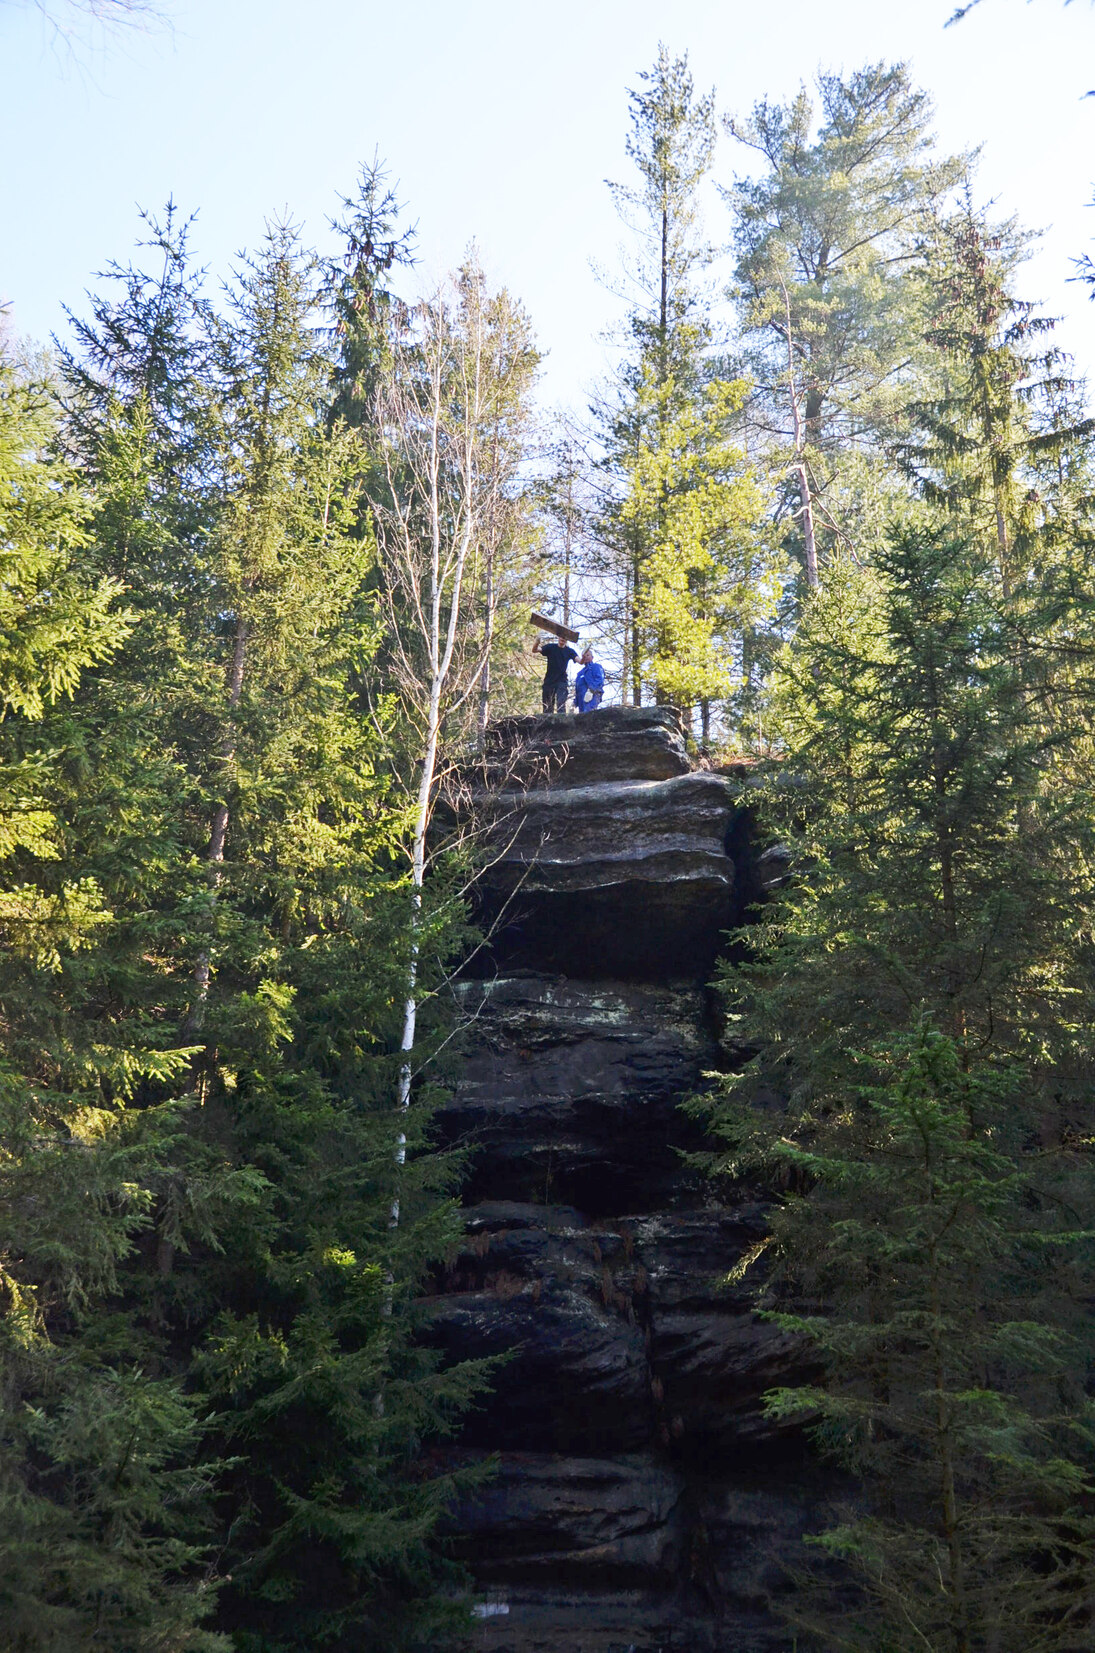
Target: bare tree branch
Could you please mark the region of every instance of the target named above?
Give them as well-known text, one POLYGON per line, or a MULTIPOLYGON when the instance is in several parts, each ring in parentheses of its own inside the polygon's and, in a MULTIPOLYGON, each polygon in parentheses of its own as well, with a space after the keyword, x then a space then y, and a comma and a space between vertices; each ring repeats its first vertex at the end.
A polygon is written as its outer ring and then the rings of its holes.
POLYGON ((90 25, 97 25, 106 30, 128 30, 146 32, 168 27, 170 19, 170 7, 159 0, 5 0, 8 5, 30 6, 40 14, 58 39, 71 43, 90 25))
MULTIPOLYGON (((963 19, 980 4, 982 0, 966 0, 965 4, 958 6, 943 26, 949 28, 963 19)), ((1063 0, 1064 5, 1070 5, 1072 0, 1063 0)))
POLYGON ((73 14, 87 16, 99 22, 128 26, 143 26, 142 20, 157 23, 164 21, 166 14, 164 8, 153 0, 28 0, 38 11, 52 23, 60 27, 62 17, 73 14))

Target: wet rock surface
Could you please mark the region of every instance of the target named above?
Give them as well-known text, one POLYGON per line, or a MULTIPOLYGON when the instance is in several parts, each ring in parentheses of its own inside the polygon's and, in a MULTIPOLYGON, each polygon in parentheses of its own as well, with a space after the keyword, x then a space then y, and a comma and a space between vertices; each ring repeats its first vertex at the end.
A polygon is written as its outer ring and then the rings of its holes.
POLYGON ((492 977, 460 986, 471 1029, 465 1061, 439 1126, 445 1139, 471 1148, 464 1248, 438 1282, 432 1337, 453 1356, 506 1355, 489 1398, 466 1426, 461 1452, 500 1454, 499 1474, 457 1513, 458 1545, 479 1583, 473 1645, 491 1653, 774 1653, 791 1645, 771 1608, 802 1532, 819 1524, 824 1493, 797 1443, 763 1415, 764 1390, 806 1374, 801 1347, 753 1313, 747 1287, 725 1281, 764 1233, 764 1209, 748 1189, 725 1190, 722 1205, 685 1157, 703 1138, 678 1103, 703 1088, 722 1060, 706 978, 745 884, 752 898, 767 869, 742 872, 742 785, 731 777, 689 772, 679 721, 669 708, 612 709, 584 719, 519 719, 490 731, 505 851, 487 878, 486 907, 513 898, 495 939, 492 977))

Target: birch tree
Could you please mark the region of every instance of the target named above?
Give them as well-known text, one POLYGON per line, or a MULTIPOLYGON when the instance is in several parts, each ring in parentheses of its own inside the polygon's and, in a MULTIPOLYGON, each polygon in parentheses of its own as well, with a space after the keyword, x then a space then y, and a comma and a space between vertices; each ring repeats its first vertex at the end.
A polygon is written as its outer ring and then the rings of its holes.
MULTIPOLYGON (((389 665, 403 717, 411 729, 410 763, 416 776, 408 804, 411 931, 396 1103, 402 1115, 410 1108, 419 1007, 424 885, 428 861, 428 836, 439 782, 454 750, 467 751, 489 712, 491 662, 496 652, 500 562, 518 516, 511 508, 536 361, 525 316, 505 294, 491 295, 474 257, 451 279, 410 311, 406 332, 394 345, 377 407, 382 479, 370 497, 377 536, 380 593, 388 628, 389 665)), ((402 1134, 396 1151, 402 1164, 406 1143, 402 1134)), ((393 1227, 399 1220, 398 1194, 392 1208, 393 1227)))

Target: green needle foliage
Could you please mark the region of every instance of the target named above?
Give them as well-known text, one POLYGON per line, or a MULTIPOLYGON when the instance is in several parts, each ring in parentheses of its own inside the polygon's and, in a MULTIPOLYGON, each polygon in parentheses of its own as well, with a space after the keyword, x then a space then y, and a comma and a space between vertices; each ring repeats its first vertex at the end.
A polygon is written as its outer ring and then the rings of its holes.
POLYGON ((962 177, 967 163, 932 154, 930 99, 911 82, 907 65, 876 63, 845 74, 818 74, 816 105, 804 86, 789 102, 759 101, 746 120, 726 120, 728 133, 749 151, 754 170, 725 193, 734 209, 735 286, 744 365, 755 380, 753 420, 763 434, 774 471, 783 471, 781 514, 794 521, 790 545, 805 561, 806 584, 813 585, 830 546, 874 548, 880 527, 878 503, 892 495, 893 479, 881 457, 903 422, 903 407, 929 370, 922 335, 923 292, 915 274, 932 212, 962 177))
MULTIPOLYGON (((862 1476, 863 1498, 840 1526, 817 1538, 829 1569, 804 1566, 797 1618, 820 1645, 864 1649, 1080 1649, 1090 1631, 1092 1437, 1084 1384, 1089 1348, 1084 1325, 1095 1202, 1091 1160, 1090 948, 1082 915, 1091 904, 1092 817, 1074 756, 1087 740, 1085 709, 1057 689, 1056 573, 1043 559, 1004 579, 994 520, 981 532, 913 505, 869 570, 836 560, 773 679, 773 707, 787 750, 765 791, 771 822, 793 838, 797 872, 751 937, 752 959, 726 975, 735 1037, 751 1056, 713 1111, 729 1171, 762 1173, 775 1199, 764 1305, 816 1351, 822 1383, 770 1395, 773 1413, 807 1419, 822 1445, 862 1476)), ((1072 670, 1090 660, 1091 582, 1070 605, 1072 670)), ((965 458, 972 472, 983 460, 972 439, 965 458)))
POLYGON ((962 1048, 925 1020, 851 1057, 863 1077, 847 1081, 845 1105, 796 1115, 776 1137, 753 1131, 741 1160, 792 1187, 773 1215, 769 1318, 812 1345, 824 1373, 823 1382, 773 1391, 767 1401, 773 1417, 807 1422, 822 1449, 864 1479, 864 1496, 841 1523, 808 1540, 821 1560, 803 1563, 792 1618, 815 1645, 853 1649, 1080 1649, 1090 1632, 1089 1581, 1095 1546, 1089 1510, 1094 1421, 1084 1393, 1083 1254, 1091 1245, 1063 1188, 1077 1177, 1069 1155, 1032 1154, 1023 1140, 1023 1071, 970 1065, 962 1048))
POLYGON ((713 703, 725 702, 740 683, 748 638, 773 615, 781 590, 781 562, 761 521, 766 497, 740 441, 747 382, 721 376, 703 273, 715 254, 702 238, 700 191, 712 165, 715 134, 713 94, 697 96, 687 58, 672 59, 663 45, 656 63, 630 95, 631 131, 626 150, 639 175, 639 187, 612 185, 615 206, 633 237, 638 254, 628 274, 627 352, 612 394, 601 411, 606 466, 613 478, 613 496, 604 512, 601 530, 623 584, 620 624, 625 690, 633 704, 640 704, 645 683, 659 701, 699 707, 703 741, 710 735, 713 703))
POLYGON ((836 557, 771 681, 771 714, 786 747, 762 788, 771 824, 794 844, 795 873, 750 936, 751 956, 726 976, 732 1024, 747 1061, 712 1110, 727 1170, 762 1175, 774 1200, 761 1307, 814 1352, 821 1381, 769 1395, 773 1415, 806 1421, 822 1447, 861 1477, 862 1494, 843 1522, 812 1540, 820 1561, 804 1560, 793 1616, 817 1646, 860 1649, 1075 1653, 1090 1640, 1094 1442, 1088 1385, 1095 1188, 1092 1160, 1091 952, 1087 924, 1095 869, 1088 696, 1095 594, 1084 558, 1089 531, 1081 468, 1064 459, 1047 488, 1043 456, 1075 452, 1085 429, 1039 418, 1040 395, 1061 390, 1028 345, 1043 329, 1009 297, 1000 248, 963 212, 946 228, 927 343, 940 354, 945 395, 912 411, 925 437, 916 452, 920 487, 869 568, 836 557))
POLYGON ((20 1653, 356 1649, 440 1645, 468 1616, 433 1536, 461 1481, 430 1454, 486 1383, 485 1365, 443 1370, 425 1341, 422 1291, 456 1239, 459 1162, 430 1151, 431 1058, 452 1033, 437 993, 464 935, 463 908, 442 876, 412 905, 398 765, 407 746, 392 705, 371 716, 358 693, 380 646, 373 545, 359 502, 372 437, 333 414, 334 359, 321 329, 322 273, 284 225, 245 263, 219 312, 203 300, 176 214, 150 227, 155 273, 115 266, 63 365, 65 414, 5 367, 0 453, 4 519, 3 921, 0 1194, 3 1212, 3 1610, 20 1653), (400 1114, 398 1049, 413 930, 423 1011, 411 1077, 415 1108, 400 1114))
POLYGON ((0 363, 0 535, 4 632, 0 750, 2 849, 0 1001, 4 1054, 0 1070, 0 1578, 6 1644, 20 1652, 85 1647, 223 1649, 227 1643, 199 1628, 213 1601, 202 1580, 203 1514, 216 1462, 203 1447, 202 1411, 174 1374, 144 1360, 144 1344, 131 1307, 104 1319, 102 1312, 152 1222, 152 1186, 177 1126, 170 1102, 140 1111, 133 1104, 142 1081, 167 1094, 187 1065, 176 1038, 160 1038, 138 1017, 122 1023, 103 1004, 104 963, 120 927, 104 867, 73 851, 70 805, 93 729, 71 701, 88 671, 107 670, 132 636, 136 616, 121 605, 121 582, 90 559, 90 512, 72 468, 51 454, 56 425, 43 387, 11 361, 0 363))
MULTIPOLYGON (((0 1639, 20 1653, 399 1653, 466 1643, 471 1618, 438 1534, 469 1476, 447 1444, 490 1380, 487 1362, 446 1367, 430 1348, 428 1294, 457 1237, 460 1158, 434 1151, 430 1121, 457 1037, 447 978, 470 944, 462 895, 475 875, 475 820, 448 839, 436 811, 500 708, 522 709, 522 618, 537 575, 533 399, 539 356, 524 310, 486 281, 474 253, 428 303, 397 296, 414 244, 379 161, 342 206, 343 257, 322 265, 279 223, 213 301, 171 203, 131 265, 112 265, 54 361, 0 359, 0 1639)), ((664 48, 629 100, 635 185, 613 189, 633 241, 622 361, 585 477, 567 462, 564 604, 600 627, 626 699, 679 700, 709 745, 758 729, 757 815, 793 848, 793 872, 746 933, 724 982, 739 1071, 706 1101, 718 1168, 768 1190, 772 1232, 755 1255, 759 1308, 800 1339, 814 1377, 768 1396, 775 1418, 802 1422, 859 1483, 841 1519, 804 1549, 792 1617, 811 1645, 870 1653, 1079 1653, 1091 1643, 1094 1475, 1090 1388, 1095 687, 1091 423, 1044 321, 1011 292, 1020 238, 954 197, 969 167, 933 154, 927 102, 898 64, 821 77, 818 120, 805 94, 730 129, 759 159, 728 195, 742 361, 727 360, 700 211, 714 159, 715 101, 664 48), (792 591, 780 541, 806 575, 792 591)))

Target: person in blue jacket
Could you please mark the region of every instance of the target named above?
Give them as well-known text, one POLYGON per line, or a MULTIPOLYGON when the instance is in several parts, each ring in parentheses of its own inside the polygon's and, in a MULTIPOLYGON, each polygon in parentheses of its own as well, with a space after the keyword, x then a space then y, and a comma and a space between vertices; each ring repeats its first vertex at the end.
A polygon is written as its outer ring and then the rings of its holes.
POLYGON ((591 712, 600 707, 603 697, 605 682, 605 673, 603 667, 595 661, 592 649, 587 647, 581 657, 581 667, 575 679, 575 701, 579 715, 591 712))

